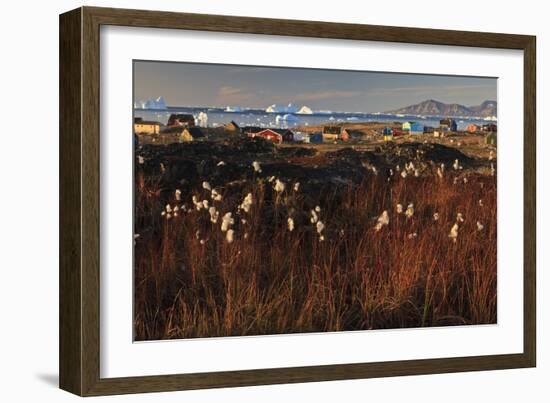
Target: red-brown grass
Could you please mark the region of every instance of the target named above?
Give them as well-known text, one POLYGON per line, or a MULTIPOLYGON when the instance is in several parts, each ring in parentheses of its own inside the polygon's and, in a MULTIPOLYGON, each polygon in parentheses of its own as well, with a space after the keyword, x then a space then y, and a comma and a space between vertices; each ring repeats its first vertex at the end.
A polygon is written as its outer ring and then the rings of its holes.
POLYGON ((294 191, 292 181, 286 182, 286 190, 280 194, 273 189, 273 182, 256 177, 237 189, 216 188, 225 196, 222 201, 212 202, 208 191, 198 187, 190 194, 182 194, 182 202, 170 198, 171 207, 185 203, 189 212, 180 211, 169 219, 161 215, 166 201, 161 201, 155 180, 138 175, 135 200, 135 225, 137 234, 135 250, 135 340, 336 331, 496 323, 496 177, 470 174, 466 183, 455 174, 447 174, 443 179, 433 175, 402 178, 396 175, 390 180, 383 176, 367 175, 361 184, 335 188, 328 185, 317 193, 294 191), (215 225, 206 210, 193 210, 191 194, 207 200, 220 211, 220 218, 215 225), (235 238, 230 244, 220 229, 221 215, 233 211, 235 238), (320 218, 325 225, 323 242, 310 220, 310 209, 321 207, 320 218), (250 211, 237 213, 237 207, 249 191, 254 199, 250 211), (389 211, 390 223, 379 231, 375 231, 376 219, 385 210, 389 211), (448 236, 460 212, 465 222, 459 222, 459 235, 455 242, 448 236), (410 218, 396 212, 398 202, 406 209, 408 204, 414 204, 414 215, 410 218), (289 215, 295 220, 295 228, 291 233, 286 225, 289 215), (439 220, 433 220, 434 213, 439 213, 439 220), (485 227, 478 230, 478 220, 485 227))

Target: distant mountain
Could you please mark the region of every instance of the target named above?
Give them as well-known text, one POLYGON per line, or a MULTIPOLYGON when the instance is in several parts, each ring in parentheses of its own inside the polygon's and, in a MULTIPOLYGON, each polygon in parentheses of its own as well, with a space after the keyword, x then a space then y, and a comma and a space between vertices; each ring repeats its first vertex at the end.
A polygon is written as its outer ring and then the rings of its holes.
POLYGON ((448 104, 431 99, 416 104, 395 110, 384 112, 390 114, 415 115, 446 116, 457 117, 478 117, 483 118, 497 115, 497 102, 488 100, 477 106, 466 106, 458 104, 448 104))
POLYGON ((477 114, 476 116, 486 117, 493 116, 497 116, 497 103, 496 101, 492 101, 486 100, 488 101, 484 101, 481 105, 475 106, 471 106, 468 108, 477 114))

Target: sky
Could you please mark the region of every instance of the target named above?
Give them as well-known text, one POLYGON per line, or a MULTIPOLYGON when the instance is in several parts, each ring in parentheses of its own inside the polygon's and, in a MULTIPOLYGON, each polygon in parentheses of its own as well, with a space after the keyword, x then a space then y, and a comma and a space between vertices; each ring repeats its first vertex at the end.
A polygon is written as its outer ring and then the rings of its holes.
POLYGON ((168 106, 236 106, 252 108, 265 108, 272 104, 285 105, 292 103, 299 107, 305 105, 314 110, 325 110, 347 112, 382 112, 407 106, 429 99, 433 99, 447 103, 457 103, 468 106, 479 105, 485 100, 497 100, 497 82, 495 78, 390 73, 273 67, 240 66, 236 65, 134 61, 134 100, 154 99, 163 95, 168 106))

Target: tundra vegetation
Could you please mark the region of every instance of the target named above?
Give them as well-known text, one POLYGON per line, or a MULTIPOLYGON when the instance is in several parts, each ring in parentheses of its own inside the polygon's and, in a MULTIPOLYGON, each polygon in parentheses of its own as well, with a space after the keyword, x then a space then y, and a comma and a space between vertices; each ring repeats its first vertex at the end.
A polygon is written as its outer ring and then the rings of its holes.
POLYGON ((234 139, 223 142, 135 146, 134 240, 134 324, 136 340, 253 335, 482 324, 496 323, 497 281, 496 162, 486 158, 470 157, 453 147, 415 142, 387 145, 369 151, 346 147, 324 150, 320 147, 280 147, 259 139, 234 139))

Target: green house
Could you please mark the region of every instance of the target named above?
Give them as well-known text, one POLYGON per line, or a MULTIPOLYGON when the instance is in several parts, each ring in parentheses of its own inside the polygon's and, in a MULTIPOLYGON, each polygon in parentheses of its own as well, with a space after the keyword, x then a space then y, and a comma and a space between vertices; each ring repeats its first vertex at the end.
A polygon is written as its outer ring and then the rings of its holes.
POLYGON ((405 131, 409 131, 411 130, 411 126, 415 124, 417 122, 408 121, 410 122, 404 122, 402 125, 402 130, 405 131))
POLYGON ((492 133, 487 134, 485 138, 485 143, 489 145, 495 145, 496 147, 497 139, 497 134, 494 132, 490 132, 492 133))

